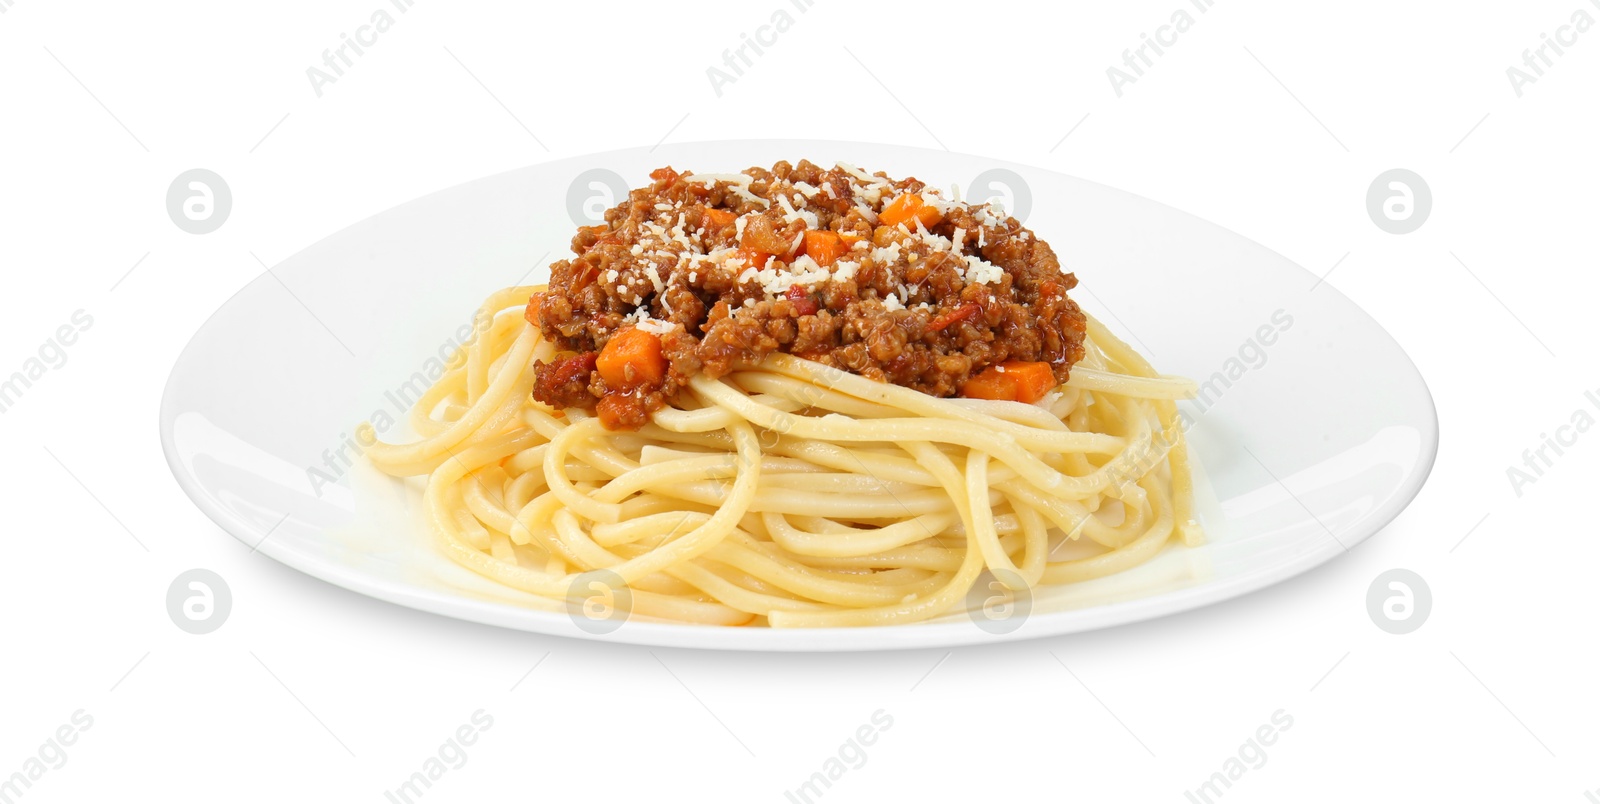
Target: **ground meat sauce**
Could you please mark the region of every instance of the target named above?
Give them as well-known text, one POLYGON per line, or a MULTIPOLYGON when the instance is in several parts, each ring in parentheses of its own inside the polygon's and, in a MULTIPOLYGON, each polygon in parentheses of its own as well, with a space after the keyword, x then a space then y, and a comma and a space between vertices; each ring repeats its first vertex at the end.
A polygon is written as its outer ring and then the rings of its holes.
POLYGON ((581 227, 571 243, 575 258, 554 262, 548 291, 531 297, 526 316, 562 353, 536 368, 535 398, 552 406, 594 409, 611 429, 637 429, 698 373, 716 377, 759 364, 766 355, 779 351, 937 396, 984 396, 980 373, 1030 367, 1051 386, 1066 381, 1070 369, 1083 355, 1085 316, 1065 293, 1077 285, 1050 247, 995 205, 958 203, 913 178, 896 180, 841 164, 827 170, 804 160, 730 174, 695 175, 662 168, 651 173, 653 182, 605 213, 605 226, 581 227))

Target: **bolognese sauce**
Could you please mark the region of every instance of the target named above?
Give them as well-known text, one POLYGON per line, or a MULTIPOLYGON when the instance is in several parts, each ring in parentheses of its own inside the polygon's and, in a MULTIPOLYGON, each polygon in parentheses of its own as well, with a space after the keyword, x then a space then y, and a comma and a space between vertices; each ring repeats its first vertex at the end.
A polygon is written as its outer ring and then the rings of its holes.
POLYGON ((554 407, 593 409, 608 429, 638 429, 697 373, 715 378, 757 365, 770 353, 781 352, 939 397, 958 396, 1033 402, 1067 379, 1072 366, 1084 356, 1085 316, 1067 293, 1077 284, 1050 247, 993 203, 963 203, 913 178, 895 179, 841 163, 826 169, 805 160, 731 174, 694 174, 665 167, 650 173, 651 182, 605 213, 605 224, 580 228, 571 244, 575 257, 554 263, 547 291, 531 296, 525 315, 562 352, 536 367, 535 399, 554 407))

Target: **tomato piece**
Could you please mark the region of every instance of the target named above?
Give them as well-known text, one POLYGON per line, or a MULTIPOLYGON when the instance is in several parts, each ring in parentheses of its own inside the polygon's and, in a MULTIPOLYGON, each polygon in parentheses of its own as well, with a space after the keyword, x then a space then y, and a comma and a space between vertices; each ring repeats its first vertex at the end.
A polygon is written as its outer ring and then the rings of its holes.
POLYGON ((818 304, 812 299, 810 293, 800 285, 792 285, 785 295, 795 307, 799 315, 811 315, 816 313, 819 308, 818 304))
POLYGON ((598 270, 587 262, 581 262, 574 268, 569 287, 570 292, 580 291, 598 278, 598 270))
POLYGON ((544 297, 544 294, 537 293, 531 295, 525 311, 525 319, 531 324, 536 327, 542 327, 539 317, 544 297))
POLYGON ((951 311, 941 315, 931 320, 928 326, 928 331, 940 331, 954 323, 971 318, 979 313, 981 309, 977 303, 966 303, 951 311))
POLYGON ((634 412, 637 401, 632 398, 622 394, 608 394, 599 400, 596 406, 596 411, 603 427, 609 430, 631 429, 629 420, 634 412))
POLYGON ((587 352, 554 361, 554 368, 548 384, 552 387, 560 387, 576 380, 582 379, 586 382, 589 375, 594 369, 597 359, 597 352, 587 352))

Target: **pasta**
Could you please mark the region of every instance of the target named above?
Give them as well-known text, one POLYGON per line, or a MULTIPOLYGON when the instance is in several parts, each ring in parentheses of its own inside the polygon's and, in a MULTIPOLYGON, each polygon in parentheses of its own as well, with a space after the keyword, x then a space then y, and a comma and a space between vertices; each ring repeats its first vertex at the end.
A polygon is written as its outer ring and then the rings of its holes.
POLYGON ((993 203, 962 204, 914 179, 895 180, 841 163, 828 170, 803 160, 732 174, 696 175, 663 168, 606 214, 606 224, 578 228, 572 258, 553 263, 549 285, 506 288, 487 299, 477 320, 491 322, 410 412, 414 444, 376 444, 369 425, 357 434, 374 465, 393 476, 425 476, 426 523, 450 559, 512 588, 571 602, 602 596, 640 616, 687 623, 784 627, 876 626, 922 621, 958 610, 980 579, 1008 593, 1108 576, 1147 561, 1173 540, 1197 544, 1188 453, 1175 402, 1196 392, 1191 381, 1161 375, 1066 296, 1077 281, 1046 244, 993 203), (1066 542, 1078 543, 1074 557, 1053 557, 1066 542))
POLYGON ((583 409, 556 410, 531 398, 536 363, 552 359, 556 351, 522 315, 526 299, 542 287, 509 288, 489 297, 482 312, 494 321, 414 407, 410 424, 421 440, 406 445, 374 444, 365 454, 379 469, 397 476, 427 475, 424 500, 428 526, 447 557, 485 576, 533 594, 561 599, 597 570, 629 587, 631 614, 689 623, 805 627, 885 625, 925 620, 956 609, 986 569, 1004 587, 1073 583, 1116 573, 1146 561, 1174 538, 1191 545, 1203 539, 1193 513, 1187 450, 1173 400, 1194 394, 1192 382, 1157 375, 1146 361, 1090 317, 1085 353, 1068 382, 1039 403, 937 398, 781 353, 721 379, 694 377, 685 393, 638 431, 610 431, 583 409), (1091 557, 1052 562, 1050 553, 1062 540, 1086 540, 1101 549, 1091 557))

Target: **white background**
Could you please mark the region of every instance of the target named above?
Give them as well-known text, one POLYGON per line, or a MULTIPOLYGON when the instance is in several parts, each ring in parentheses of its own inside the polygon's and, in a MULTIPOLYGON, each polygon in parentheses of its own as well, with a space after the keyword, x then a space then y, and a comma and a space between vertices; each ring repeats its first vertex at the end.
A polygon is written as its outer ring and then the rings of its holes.
POLYGON ((16 771, 80 708, 94 720, 25 801, 381 801, 480 708, 494 724, 424 800, 783 800, 881 708, 894 723, 822 800, 1182 801, 1280 708, 1294 721, 1225 801, 1581 801, 1600 785, 1594 568, 1600 556, 1592 504, 1600 435, 1586 435, 1518 497, 1505 472, 1581 407, 1600 381, 1595 365, 1596 88, 1600 85, 1600 29, 1586 33, 1518 98, 1505 71, 1589 1, 1280 3, 1222 0, 1202 15, 1184 0, 1083 4, 818 1, 803 14, 785 1, 569 5, 419 0, 319 99, 305 72, 387 1, 74 3, 0 0, 0 266, 0 375, 16 370, 80 307, 95 323, 0 421, 6 512, 0 579, 0 778, 16 771), (155 418, 164 378, 188 336, 227 298, 272 263, 360 219, 441 187, 559 156, 669 141, 773 136, 884 141, 982 154, 1058 169, 1167 202, 1269 245, 1327 279, 1393 332, 1429 381, 1441 417, 1442 447, 1430 483, 1398 521, 1348 555, 1279 587, 1182 616, 1085 635, 972 650, 853 655, 738 655, 606 646, 498 630, 399 609, 315 581, 244 549, 190 506, 161 461, 155 418), (164 609, 167 584, 191 566, 220 572, 235 594, 232 619, 208 637, 179 632, 164 609), (1435 596, 1431 619, 1410 636, 1384 634, 1369 620, 1363 598, 1377 574, 1398 566, 1421 573, 1435 596), (230 220, 204 237, 182 233, 165 213, 167 184, 193 166, 221 173, 235 196, 230 220), (1432 217, 1412 235, 1384 234, 1368 219, 1364 194, 1378 172, 1413 169, 1432 185, 1432 217), (1181 6, 1197 21, 1119 99, 1105 72, 1181 6), (720 98, 705 72, 781 7, 797 20, 720 98))

